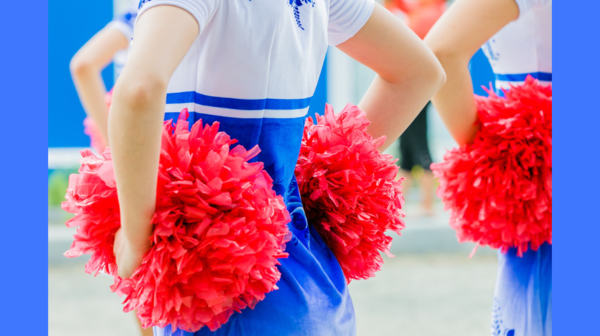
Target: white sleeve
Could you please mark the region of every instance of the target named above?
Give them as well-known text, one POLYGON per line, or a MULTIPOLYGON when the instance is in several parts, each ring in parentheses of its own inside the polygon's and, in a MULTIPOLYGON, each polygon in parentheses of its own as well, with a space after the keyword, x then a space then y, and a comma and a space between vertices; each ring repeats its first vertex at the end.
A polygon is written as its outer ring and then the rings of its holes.
POLYGON ((133 36, 133 31, 134 23, 137 17, 137 5, 129 8, 124 12, 114 18, 106 27, 108 29, 115 29, 122 33, 128 40, 131 40, 133 36))
POLYGON ((215 12, 221 0, 141 0, 139 9, 138 18, 147 10, 153 7, 161 5, 166 5, 175 6, 183 9, 190 13, 197 21, 199 25, 200 31, 202 31, 206 24, 215 12))
POLYGON ((535 9, 542 8, 549 4, 551 5, 552 1, 553 0, 515 0, 518 6, 519 10, 519 18, 521 17, 530 10, 535 9))
POLYGON ((328 43, 334 46, 343 43, 356 34, 364 25, 370 17, 374 8, 374 0, 330 0, 328 31, 328 43))

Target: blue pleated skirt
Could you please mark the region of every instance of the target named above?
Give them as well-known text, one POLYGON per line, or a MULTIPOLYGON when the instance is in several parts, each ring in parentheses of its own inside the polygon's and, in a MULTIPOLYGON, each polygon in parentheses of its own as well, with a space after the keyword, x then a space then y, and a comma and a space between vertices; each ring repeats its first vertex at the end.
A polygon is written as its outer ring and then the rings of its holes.
POLYGON ((536 251, 529 250, 521 257, 517 257, 517 249, 511 249, 505 254, 499 252, 499 269, 494 296, 492 318, 492 336, 552 336, 552 245, 544 244, 536 251))
POLYGON ((356 336, 356 324, 353 306, 343 272, 336 258, 313 227, 306 220, 294 178, 288 190, 286 202, 293 221, 288 224, 293 237, 286 247, 289 257, 281 260, 279 268, 282 276, 277 285, 279 289, 267 294, 265 299, 257 304, 254 310, 247 308, 240 313, 234 313, 226 324, 213 333, 206 327, 194 333, 177 330, 173 331, 170 326, 163 328, 154 328, 154 336, 296 336, 356 336))

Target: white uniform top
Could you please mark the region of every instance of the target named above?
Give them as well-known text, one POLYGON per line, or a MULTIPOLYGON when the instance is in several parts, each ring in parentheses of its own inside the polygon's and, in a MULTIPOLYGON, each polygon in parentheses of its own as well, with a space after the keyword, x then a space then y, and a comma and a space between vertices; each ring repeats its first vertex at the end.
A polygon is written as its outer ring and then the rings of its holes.
MULTIPOLYGON (((288 224, 293 239, 286 246, 288 258, 280 259, 281 280, 277 284, 279 289, 270 293, 252 310, 246 309, 241 313, 236 313, 215 333, 201 331, 194 335, 251 335, 274 336, 317 335, 356 335, 354 311, 342 269, 337 260, 314 229, 309 227, 294 175, 303 133, 306 115, 317 84, 328 46, 344 42, 357 33, 372 15, 374 0, 142 0, 139 17, 152 7, 160 5, 171 5, 183 8, 195 17, 200 27, 199 34, 170 80, 167 90, 165 120, 176 119, 182 108, 189 108, 189 122, 201 121, 206 124, 221 123, 219 128, 248 149, 258 145, 261 151, 254 160, 261 162, 273 181, 273 190, 283 197, 293 221, 288 224)), ((164 329, 155 328, 155 335, 178 336, 168 327, 164 329)))
POLYGON ((552 83, 552 0, 515 0, 518 5, 520 13, 518 19, 510 23, 490 39, 482 48, 489 60, 496 77, 496 89, 503 88, 508 89, 510 84, 522 83, 528 74, 540 80, 541 83, 552 83))
POLYGON ((199 23, 200 33, 187 54, 173 75, 169 83, 166 112, 179 112, 186 106, 189 111, 234 118, 295 118, 305 116, 316 86, 324 60, 328 44, 337 45, 352 37, 364 24, 371 15, 374 5, 373 0, 198 0, 141 0, 139 16, 156 5, 171 5, 181 7, 193 15, 199 23))
MULTIPOLYGON (((124 12, 117 15, 104 29, 113 29, 117 30, 125 36, 130 42, 133 37, 133 31, 134 23, 137 17, 139 1, 133 0, 131 4, 124 12)), ((121 72, 128 58, 129 48, 123 49, 114 54, 113 60, 115 75, 115 82, 121 72)))

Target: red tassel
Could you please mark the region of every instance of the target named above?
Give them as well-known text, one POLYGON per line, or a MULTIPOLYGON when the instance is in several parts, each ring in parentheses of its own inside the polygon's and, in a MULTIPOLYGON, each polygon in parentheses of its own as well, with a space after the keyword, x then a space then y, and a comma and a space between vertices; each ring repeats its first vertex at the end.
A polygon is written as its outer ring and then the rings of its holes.
POLYGON ((259 153, 258 146, 248 151, 240 146, 230 149, 236 142, 223 132, 218 132, 219 124, 204 125, 198 120, 188 132, 187 109, 183 110, 176 125, 169 121, 165 122, 163 129, 157 196, 156 212, 152 221, 154 228, 151 248, 140 267, 129 280, 118 278, 113 250, 114 236, 120 226, 119 209, 112 163, 108 148, 99 159, 88 150, 82 152, 80 174, 72 175, 63 209, 77 215, 66 224, 71 227, 79 226, 73 245, 66 255, 71 258, 91 252, 92 258, 85 268, 88 273, 106 272, 116 277, 112 290, 126 294, 125 311, 135 310, 144 327, 169 325, 187 331, 196 331, 207 325, 213 332, 227 321, 234 311, 239 312, 247 307, 254 308, 257 303, 265 298, 265 294, 274 290, 281 275, 277 268, 279 258, 286 258, 285 244, 291 236, 286 225, 291 219, 282 198, 272 190, 272 180, 263 168, 263 164, 247 162, 259 153))
POLYGON ((316 125, 310 117, 307 121, 300 154, 295 172, 307 217, 338 259, 348 282, 354 279, 366 279, 375 275, 383 263, 380 251, 392 256, 389 251, 392 239, 384 233, 389 230, 399 233, 404 227, 402 207, 404 202, 401 191, 400 181, 395 181, 398 169, 391 155, 381 154, 378 149, 384 141, 384 137, 373 139, 365 130, 370 123, 366 118, 366 113, 361 111, 355 105, 348 104, 340 114, 335 115, 331 106, 326 104, 325 116, 318 116, 316 125))
POLYGON ((440 183, 438 194, 451 214, 451 226, 456 229, 459 242, 468 241, 501 249, 504 253, 510 248, 518 248, 518 254, 522 255, 529 248, 536 250, 544 243, 552 243, 552 87, 540 85, 530 75, 523 85, 513 87, 505 92, 506 98, 502 98, 491 92, 489 97, 485 98, 476 96, 480 128, 473 143, 449 151, 442 162, 431 166, 440 183))

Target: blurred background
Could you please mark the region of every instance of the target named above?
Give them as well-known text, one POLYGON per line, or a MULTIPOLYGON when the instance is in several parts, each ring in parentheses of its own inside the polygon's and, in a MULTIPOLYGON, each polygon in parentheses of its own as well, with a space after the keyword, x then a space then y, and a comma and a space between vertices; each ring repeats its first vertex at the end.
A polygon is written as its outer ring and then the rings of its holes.
MULTIPOLYGON (((485 335, 490 332, 492 298, 497 266, 495 252, 481 247, 471 260, 468 256, 474 245, 458 243, 453 230, 448 225, 449 216, 433 193, 433 189, 422 185, 427 171, 416 165, 404 173, 412 180, 412 187, 405 192, 406 227, 401 237, 395 236, 392 248, 395 258, 384 257, 385 265, 375 278, 350 283, 350 289, 356 311, 359 336, 404 335, 408 336, 485 335), (423 210, 423 200, 428 192, 433 198, 431 209, 423 210)), ((78 170, 79 150, 90 147, 90 138, 83 133, 84 111, 76 92, 69 70, 70 59, 90 38, 131 5, 131 0, 97 1, 49 0, 49 103, 48 194, 49 284, 49 336, 89 335, 140 335, 134 315, 122 313, 121 298, 110 292, 111 278, 100 275, 94 277, 83 272, 86 258, 68 259, 62 255, 70 246, 74 230, 66 228, 65 222, 70 216, 60 208, 68 183, 68 176, 78 170)), ((309 112, 322 114, 325 102, 331 103, 336 111, 340 111, 347 103, 358 104, 375 75, 372 71, 353 60, 335 48, 330 47, 309 112)), ((446 151, 456 145, 431 105, 425 116, 427 127, 425 141, 434 162, 439 162, 446 151)), ((423 0, 389 1, 377 0, 400 18, 414 24, 429 6, 442 4, 447 7, 453 1, 423 0)), ((481 85, 489 86, 494 77, 485 56, 480 50, 472 59, 470 66, 476 94, 485 95, 481 85)), ((101 72, 108 90, 114 85, 115 69, 112 63, 101 72)), ((399 140, 387 152, 402 160, 399 140)))

